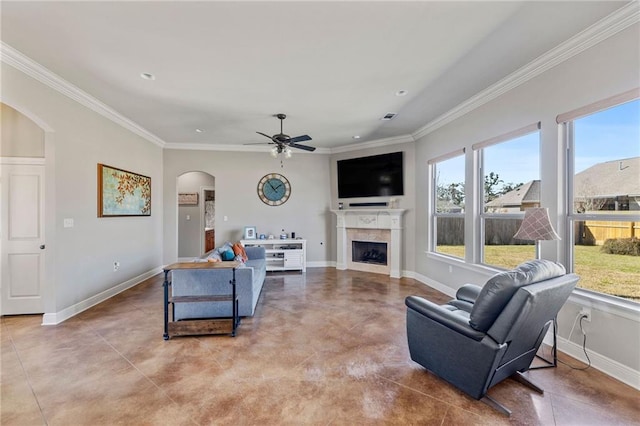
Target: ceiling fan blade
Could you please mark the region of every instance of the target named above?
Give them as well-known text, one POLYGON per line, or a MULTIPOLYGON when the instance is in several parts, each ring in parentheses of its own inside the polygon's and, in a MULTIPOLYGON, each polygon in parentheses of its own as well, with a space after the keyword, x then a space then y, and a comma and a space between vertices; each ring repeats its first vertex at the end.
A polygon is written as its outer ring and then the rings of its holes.
POLYGON ((258 142, 254 143, 245 143, 242 145, 261 145, 276 144, 273 142, 258 142))
POLYGON ((294 143, 312 140, 312 139, 310 136, 306 135, 302 135, 300 136, 294 137, 287 140, 287 143, 294 143))
POLYGON ((273 140, 273 137, 268 135, 261 132, 256 132, 256 133, 264 136, 272 140, 273 140))
POLYGON ((300 149, 312 152, 315 151, 316 148, 314 147, 303 145, 293 143, 289 143, 288 146, 291 147, 300 149))

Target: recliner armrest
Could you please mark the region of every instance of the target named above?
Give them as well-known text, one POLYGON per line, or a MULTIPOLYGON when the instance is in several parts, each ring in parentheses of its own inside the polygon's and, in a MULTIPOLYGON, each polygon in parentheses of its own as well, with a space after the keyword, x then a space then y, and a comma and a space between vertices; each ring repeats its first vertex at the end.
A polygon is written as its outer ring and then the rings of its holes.
POLYGON ((428 318, 436 322, 470 338, 477 341, 481 341, 487 333, 479 332, 470 327, 467 319, 447 309, 418 296, 409 296, 404 300, 407 307, 428 318))
POLYGON ((465 301, 473 304, 476 300, 481 291, 482 287, 472 284, 465 284, 458 289, 456 293, 456 299, 465 301))

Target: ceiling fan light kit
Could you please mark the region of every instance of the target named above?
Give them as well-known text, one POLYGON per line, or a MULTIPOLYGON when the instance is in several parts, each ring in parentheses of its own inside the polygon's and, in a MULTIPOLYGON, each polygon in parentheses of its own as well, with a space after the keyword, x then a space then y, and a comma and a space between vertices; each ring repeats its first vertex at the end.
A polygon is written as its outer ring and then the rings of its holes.
POLYGON ((313 152, 317 148, 306 145, 302 145, 297 142, 300 142, 312 140, 310 136, 306 135, 297 136, 293 138, 283 133, 283 121, 286 117, 286 115, 282 113, 273 115, 280 120, 280 133, 272 136, 266 134, 261 132, 255 132, 272 140, 267 143, 276 145, 270 150, 270 155, 275 158, 277 158, 278 154, 284 154, 285 159, 291 158, 293 152, 291 148, 295 148, 313 152))

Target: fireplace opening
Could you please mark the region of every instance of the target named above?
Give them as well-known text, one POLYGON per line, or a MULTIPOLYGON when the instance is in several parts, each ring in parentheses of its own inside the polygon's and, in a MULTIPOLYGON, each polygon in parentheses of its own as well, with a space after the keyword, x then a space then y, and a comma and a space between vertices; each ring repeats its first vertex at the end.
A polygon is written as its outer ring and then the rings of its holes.
POLYGON ((372 264, 383 265, 387 265, 387 243, 383 242, 352 241, 352 261, 355 262, 372 264))

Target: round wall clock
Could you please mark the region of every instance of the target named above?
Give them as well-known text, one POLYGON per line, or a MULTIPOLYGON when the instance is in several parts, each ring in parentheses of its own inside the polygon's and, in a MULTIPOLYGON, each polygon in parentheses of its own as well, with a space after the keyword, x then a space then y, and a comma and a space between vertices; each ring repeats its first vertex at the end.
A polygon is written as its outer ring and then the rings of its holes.
POLYGON ((289 199, 291 192, 291 186, 287 178, 280 174, 276 173, 272 173, 266 175, 259 180, 257 187, 257 192, 260 199, 266 204, 272 206, 277 206, 283 204, 289 199))

